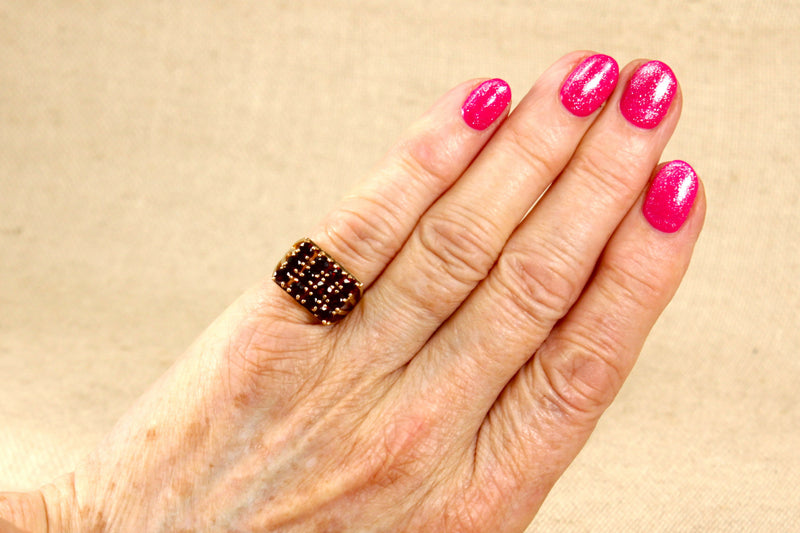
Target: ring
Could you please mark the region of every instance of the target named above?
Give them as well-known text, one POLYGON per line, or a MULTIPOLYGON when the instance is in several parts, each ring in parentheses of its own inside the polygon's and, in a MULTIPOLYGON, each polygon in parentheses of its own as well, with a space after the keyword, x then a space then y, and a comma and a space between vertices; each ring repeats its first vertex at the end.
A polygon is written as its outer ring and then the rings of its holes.
POLYGON ((355 307, 362 295, 362 284, 333 258, 308 238, 297 241, 278 264, 271 278, 301 305, 309 311, 325 325, 329 325, 343 318, 355 307))

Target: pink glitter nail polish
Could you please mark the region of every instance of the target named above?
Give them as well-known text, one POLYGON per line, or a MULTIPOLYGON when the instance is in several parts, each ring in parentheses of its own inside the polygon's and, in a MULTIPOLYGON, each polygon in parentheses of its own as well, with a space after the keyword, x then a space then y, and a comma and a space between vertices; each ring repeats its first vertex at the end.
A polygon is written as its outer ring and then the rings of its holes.
POLYGON ((574 115, 581 117, 589 116, 602 105, 614 89, 617 83, 619 71, 617 63, 612 57, 601 54, 597 54, 584 59, 571 73, 562 86, 560 92, 560 98, 563 105, 574 115))
POLYGON ((478 130, 483 130, 489 127, 506 109, 511 99, 511 91, 509 86, 504 80, 496 78, 484 82, 471 92, 463 104, 461 110, 464 121, 472 128, 478 130))
POLYGON ((623 116, 631 123, 642 128, 651 129, 659 124, 668 111, 677 88, 677 80, 669 66, 659 61, 650 61, 640 66, 632 76, 620 101, 620 110, 623 116))
POLYGON ((643 205, 643 215, 653 227, 663 232, 672 233, 678 231, 687 218, 696 197, 698 186, 698 178, 692 167, 687 162, 677 160, 664 164, 652 181, 643 205))

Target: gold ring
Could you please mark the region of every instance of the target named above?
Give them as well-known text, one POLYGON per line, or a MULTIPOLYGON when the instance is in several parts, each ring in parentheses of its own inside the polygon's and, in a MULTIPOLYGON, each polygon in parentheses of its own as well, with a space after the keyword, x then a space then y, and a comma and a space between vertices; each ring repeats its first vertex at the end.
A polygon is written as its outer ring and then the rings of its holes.
POLYGON ((272 279, 292 297, 325 325, 329 325, 343 318, 355 307, 362 295, 362 284, 333 258, 308 238, 297 241, 276 267, 272 279))

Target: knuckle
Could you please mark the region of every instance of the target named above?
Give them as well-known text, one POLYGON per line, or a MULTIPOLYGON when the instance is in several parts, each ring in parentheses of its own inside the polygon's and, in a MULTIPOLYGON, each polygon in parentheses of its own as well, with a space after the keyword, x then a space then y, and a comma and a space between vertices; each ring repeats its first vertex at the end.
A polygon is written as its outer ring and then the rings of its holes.
POLYGON ((514 251, 510 250, 504 253, 498 262, 496 280, 499 284, 501 295, 510 305, 509 311, 522 316, 523 320, 544 326, 549 326, 563 316, 580 293, 583 287, 583 279, 579 270, 581 262, 573 254, 553 245, 544 245, 545 250, 539 247, 540 252, 514 251))
POLYGON ((601 334, 575 334, 567 338, 561 338, 549 341, 541 347, 536 356, 540 362, 546 386, 540 397, 548 404, 566 417, 590 421, 596 419, 611 402, 625 379, 617 343, 601 334))
POLYGON ((365 196, 353 200, 330 215, 325 224, 325 234, 335 250, 348 258, 361 258, 366 264, 375 263, 384 263, 390 260, 401 243, 397 228, 400 227, 391 202, 382 196, 377 198, 365 196))
POLYGON ((555 176, 561 172, 564 164, 563 158, 556 153, 555 147, 561 145, 557 132, 541 133, 543 132, 534 133, 532 129, 524 128, 516 120, 508 123, 503 134, 508 136, 507 141, 499 145, 506 150, 515 158, 521 159, 534 173, 551 176, 555 176))
POLYGON ((458 143, 448 142, 443 132, 434 129, 418 135, 414 135, 400 144, 395 154, 399 161, 400 166, 411 176, 418 181, 429 183, 437 190, 447 187, 455 177, 453 169, 458 167, 458 143))
POLYGON ((412 481, 419 477, 423 471, 430 471, 429 459, 435 455, 435 446, 425 444, 430 441, 433 428, 432 420, 426 415, 409 413, 388 416, 388 422, 377 436, 377 442, 371 446, 371 458, 366 461, 369 478, 366 482, 379 486, 395 486, 405 481, 412 481))
POLYGON ((496 239, 497 230, 494 223, 482 215, 451 205, 445 214, 431 212, 420 221, 416 233, 416 238, 426 257, 429 275, 442 272, 448 277, 466 285, 472 285, 483 279, 495 260, 495 250, 492 244, 496 239))
POLYGON ((605 280, 598 285, 605 294, 614 301, 621 301, 637 308, 651 309, 654 304, 662 301, 668 294, 668 285, 659 271, 653 267, 658 263, 644 251, 627 250, 622 258, 605 263, 601 271, 602 275, 598 276, 598 280, 605 280))
POLYGON ((641 154, 630 153, 623 147, 612 155, 603 152, 599 150, 585 150, 578 154, 573 160, 574 169, 578 175, 583 176, 581 182, 592 189, 596 193, 625 200, 638 194, 640 185, 639 170, 636 165, 630 162, 640 160, 641 154))

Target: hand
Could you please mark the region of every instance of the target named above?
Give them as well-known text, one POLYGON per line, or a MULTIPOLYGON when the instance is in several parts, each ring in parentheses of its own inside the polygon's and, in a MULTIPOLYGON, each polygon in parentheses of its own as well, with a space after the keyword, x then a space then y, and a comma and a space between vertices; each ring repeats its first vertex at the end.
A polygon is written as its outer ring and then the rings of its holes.
POLYGON ((453 88, 413 125, 360 189, 343 201, 309 237, 364 283, 364 298, 344 320, 325 327, 268 278, 236 301, 129 411, 100 446, 73 473, 31 494, 0 497, 0 517, 36 531, 46 516, 51 531, 464 531, 523 531, 557 479, 575 457, 628 374, 652 324, 678 288, 702 225, 706 205, 701 184, 685 162, 655 167, 680 115, 681 95, 673 74, 663 63, 635 61, 620 72, 611 58, 575 51, 552 65, 508 117, 508 87, 501 81, 472 80, 453 88))

